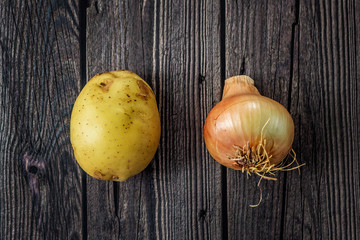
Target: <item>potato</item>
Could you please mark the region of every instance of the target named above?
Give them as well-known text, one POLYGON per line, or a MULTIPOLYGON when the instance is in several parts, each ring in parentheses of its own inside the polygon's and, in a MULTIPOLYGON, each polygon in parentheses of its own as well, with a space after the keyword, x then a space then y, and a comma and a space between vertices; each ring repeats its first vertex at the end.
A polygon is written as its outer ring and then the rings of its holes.
POLYGON ((76 160, 84 171, 93 177, 103 180, 124 181, 130 177, 135 175, 145 169, 152 159, 157 149, 160 138, 160 120, 156 100, 152 90, 147 83, 134 73, 129 71, 112 71, 96 75, 88 82, 79 95, 75 102, 71 116, 70 131, 71 142, 73 147, 76 160))

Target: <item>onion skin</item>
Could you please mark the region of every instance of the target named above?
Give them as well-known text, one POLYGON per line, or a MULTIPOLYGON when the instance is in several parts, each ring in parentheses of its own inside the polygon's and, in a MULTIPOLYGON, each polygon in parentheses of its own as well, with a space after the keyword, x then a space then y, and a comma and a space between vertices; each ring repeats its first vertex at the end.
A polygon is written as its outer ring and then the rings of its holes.
POLYGON ((279 103, 269 98, 260 95, 258 91, 253 84, 253 80, 246 76, 236 76, 226 80, 224 89, 223 100, 216 105, 209 113, 205 122, 204 129, 204 137, 207 148, 213 158, 221 164, 232 169, 243 170, 248 170, 229 158, 236 156, 236 148, 233 146, 255 148, 262 140, 266 140, 265 149, 270 158, 270 165, 277 165, 287 156, 292 146, 294 135, 294 123, 288 111, 279 103))

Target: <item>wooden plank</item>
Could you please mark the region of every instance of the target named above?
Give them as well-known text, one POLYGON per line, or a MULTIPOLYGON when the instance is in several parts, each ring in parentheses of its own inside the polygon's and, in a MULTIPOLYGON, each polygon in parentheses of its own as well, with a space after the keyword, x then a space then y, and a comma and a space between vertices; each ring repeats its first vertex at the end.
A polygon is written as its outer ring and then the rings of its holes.
POLYGON ((300 179, 295 172, 289 173, 286 185, 284 220, 284 239, 360 239, 360 192, 359 171, 360 154, 359 150, 360 142, 360 120, 359 77, 360 65, 359 56, 360 30, 359 19, 360 5, 358 1, 341 1, 337 3, 328 1, 308 1, 300 1, 299 19, 295 28, 294 67, 291 108, 296 124, 296 138, 295 146, 299 159, 306 162, 307 166, 303 168, 300 179))
POLYGON ((0 61, 1 65, 0 76, 1 95, 0 114, 1 118, 0 131, 0 239, 82 239, 82 200, 80 171, 73 158, 69 135, 69 125, 72 106, 79 91, 79 58, 78 5, 76 1, 23 1, 1 1, 0 6, 0 61))
MULTIPOLYGON (((117 20, 117 18, 112 16, 111 11, 117 11, 113 13, 118 17, 121 17, 117 7, 120 2, 114 3, 99 1, 90 1, 87 9, 86 16, 86 59, 87 75, 86 79, 88 80, 96 74, 106 71, 121 69, 125 69, 123 58, 124 58, 124 47, 120 44, 123 40, 124 25, 117 20)), ((117 209, 118 203, 118 187, 116 183, 97 180, 87 175, 87 239, 120 239, 120 228, 119 230, 120 220, 117 209)), ((122 188, 121 192, 125 191, 122 188)))
POLYGON ((219 99, 221 92, 220 85, 219 4, 208 1, 169 2, 165 1, 126 1, 122 2, 94 1, 88 9, 87 16, 87 54, 88 78, 99 72, 116 69, 128 69, 137 73, 152 86, 158 101, 162 124, 162 135, 158 153, 148 168, 138 175, 120 184, 103 182, 89 178, 87 183, 88 207, 88 235, 90 239, 102 238, 107 239, 194 239, 221 238, 222 213, 221 208, 221 174, 220 167, 209 156, 203 143, 202 126, 207 113, 219 99))
POLYGON ((159 102, 163 127, 163 132, 158 161, 155 161, 155 187, 157 195, 157 214, 159 239, 220 239, 222 235, 222 188, 221 167, 208 154, 204 144, 202 128, 207 114, 220 98, 221 91, 220 40, 220 2, 215 1, 192 1, 161 2, 156 4, 157 34, 157 46, 154 50, 157 54, 157 63, 156 68, 159 75, 155 77, 158 82, 159 102))
MULTIPOLYGON (((295 1, 242 1, 227 1, 225 11, 225 32, 226 40, 225 44, 226 77, 245 74, 253 78, 256 86, 262 95, 275 99, 286 107, 289 107, 289 90, 291 83, 291 61, 292 27, 296 17, 296 6, 295 1)), ((227 173, 227 189, 228 239, 281 239, 282 233, 283 191, 286 174, 282 172, 277 174, 277 181, 262 180, 261 186, 263 199, 261 205, 253 209, 249 205, 258 203, 260 196, 260 190, 256 187, 260 177, 254 176, 249 177, 240 172, 229 169, 227 173)))

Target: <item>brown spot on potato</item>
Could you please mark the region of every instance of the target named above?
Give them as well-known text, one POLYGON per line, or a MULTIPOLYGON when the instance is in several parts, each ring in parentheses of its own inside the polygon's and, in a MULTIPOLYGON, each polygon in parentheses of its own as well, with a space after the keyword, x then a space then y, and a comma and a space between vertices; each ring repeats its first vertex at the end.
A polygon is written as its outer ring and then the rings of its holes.
POLYGON ((114 180, 118 180, 120 178, 118 176, 114 176, 113 174, 112 179, 114 180))
POLYGON ((101 171, 96 170, 94 173, 95 177, 99 179, 103 179, 105 175, 100 172, 101 171))
POLYGON ((150 96, 151 91, 147 85, 141 80, 137 80, 137 83, 139 87, 140 91, 135 95, 145 100, 148 100, 149 94, 150 96))
POLYGON ((102 81, 99 85, 100 89, 104 92, 108 92, 110 87, 114 81, 115 80, 110 79, 106 79, 102 81))

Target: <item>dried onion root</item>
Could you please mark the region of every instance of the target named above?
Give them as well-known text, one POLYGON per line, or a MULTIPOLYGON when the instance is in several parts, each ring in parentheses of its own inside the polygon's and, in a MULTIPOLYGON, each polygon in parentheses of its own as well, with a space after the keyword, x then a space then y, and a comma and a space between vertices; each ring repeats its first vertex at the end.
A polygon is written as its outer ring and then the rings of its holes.
POLYGON ((290 163, 286 164, 289 161, 286 159, 277 164, 272 164, 270 160, 272 156, 267 153, 266 147, 266 139, 263 138, 263 131, 270 119, 265 123, 265 124, 261 132, 261 138, 258 144, 254 146, 250 147, 249 141, 245 146, 241 147, 235 145, 233 146, 236 152, 235 156, 227 158, 242 168, 241 172, 246 172, 250 177, 252 172, 256 174, 261 177, 257 185, 260 191, 260 199, 258 203, 254 205, 250 205, 250 207, 255 207, 259 206, 262 200, 262 190, 260 186, 261 180, 263 179, 276 181, 278 179, 270 176, 275 176, 275 172, 280 171, 289 171, 293 170, 298 169, 300 175, 300 167, 306 165, 304 164, 299 165, 297 161, 295 152, 292 148, 287 156, 292 159, 290 163), (290 167, 295 163, 296 163, 296 167, 290 167))

